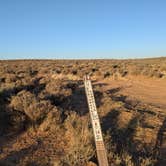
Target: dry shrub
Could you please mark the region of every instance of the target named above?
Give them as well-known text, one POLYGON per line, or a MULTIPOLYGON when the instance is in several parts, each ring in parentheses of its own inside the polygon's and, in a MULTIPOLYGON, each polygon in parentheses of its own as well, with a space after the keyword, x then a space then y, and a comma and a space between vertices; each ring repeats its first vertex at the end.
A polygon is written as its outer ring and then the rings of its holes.
POLYGON ((127 76, 128 72, 129 71, 125 71, 125 70, 121 72, 121 76, 123 77, 127 76))
POLYGON ((34 102, 36 102, 36 100, 35 95, 29 92, 30 91, 23 90, 19 92, 16 96, 12 96, 10 105, 16 110, 23 112, 34 102))
POLYGON ((7 74, 5 80, 6 84, 7 83, 15 82, 17 79, 16 75, 14 74, 7 74))
POLYGON ((61 118, 60 114, 61 115, 59 110, 55 107, 46 115, 46 117, 42 124, 39 126, 39 131, 44 132, 49 131, 54 132, 52 131, 56 131, 57 127, 58 129, 61 123, 61 118))
POLYGON ((158 71, 154 73, 153 76, 154 77, 159 78, 163 78, 164 76, 164 74, 158 71))
POLYGON ((132 66, 130 70, 131 75, 136 75, 136 76, 141 74, 141 73, 143 69, 141 66, 134 65, 136 66, 132 66))
POLYGON ((104 72, 104 78, 110 77, 111 75, 111 74, 108 70, 105 74, 104 72))
POLYGON ((46 86, 46 90, 49 94, 58 95, 68 96, 72 94, 72 90, 71 89, 67 87, 67 82, 63 81, 59 79, 58 80, 54 81, 56 80, 51 80, 46 86))
POLYGON ((120 129, 126 128, 129 123, 132 119, 133 118, 133 114, 130 112, 121 111, 118 117, 117 118, 117 127, 120 129))
POLYGON ((0 83, 5 83, 5 77, 0 77, 0 83))
POLYGON ((29 118, 34 121, 40 121, 45 117, 48 112, 52 110, 53 107, 49 101, 42 100, 40 101, 35 102, 37 103, 33 102, 27 109, 24 110, 26 114, 26 116, 27 114, 29 118))
POLYGON ((45 116, 53 107, 49 101, 43 100, 37 100, 37 99, 34 94, 33 94, 28 91, 22 90, 24 91, 19 92, 17 95, 12 97, 10 105, 13 109, 18 111, 23 112, 33 121, 42 120, 45 116))
POLYGON ((156 135, 157 137, 157 131, 152 130, 154 129, 147 128, 143 128, 139 126, 138 125, 135 129, 135 131, 133 137, 133 145, 136 151, 139 151, 137 152, 142 151, 151 152, 153 149, 155 145, 156 135))
POLYGON ((109 96, 107 93, 102 93, 103 95, 101 99, 101 104, 98 109, 98 111, 101 117, 102 115, 102 117, 105 116, 113 110, 119 110, 124 107, 124 103, 120 101, 113 101, 109 96))
POLYGON ((108 133, 104 138, 106 143, 107 151, 108 161, 110 165, 117 166, 123 165, 124 166, 137 166, 135 165, 144 166, 154 166, 156 162, 156 160, 151 157, 144 156, 140 156, 134 157, 133 154, 132 154, 126 149, 124 148, 126 147, 121 147, 121 152, 119 153, 118 154, 116 150, 116 146, 112 141, 112 139, 110 135, 108 133))
POLYGON ((28 122, 28 117, 22 112, 18 111, 14 111, 10 108, 4 104, 0 100, 0 135, 10 135, 18 133, 24 130, 25 130, 26 126, 28 125, 27 120, 28 122))
POLYGON ((28 125, 28 118, 24 113, 17 111, 13 111, 9 112, 7 116, 8 116, 6 123, 6 127, 8 135, 9 134, 14 134, 24 131, 28 125))
POLYGON ((62 74, 52 74, 52 76, 51 76, 53 79, 58 80, 58 79, 61 80, 80 80, 80 77, 76 74, 64 74, 66 75, 62 74))
POLYGON ((73 75, 77 75, 78 71, 77 73, 77 69, 73 70, 72 73, 73 75))
POLYGON ((75 112, 69 114, 67 119, 66 120, 64 125, 67 131, 66 132, 66 137, 68 140, 68 149, 65 156, 64 156, 62 160, 64 164, 66 164, 69 166, 76 166, 78 165, 83 166, 87 164, 90 159, 94 156, 93 137, 92 132, 89 128, 87 119, 80 118, 75 112))

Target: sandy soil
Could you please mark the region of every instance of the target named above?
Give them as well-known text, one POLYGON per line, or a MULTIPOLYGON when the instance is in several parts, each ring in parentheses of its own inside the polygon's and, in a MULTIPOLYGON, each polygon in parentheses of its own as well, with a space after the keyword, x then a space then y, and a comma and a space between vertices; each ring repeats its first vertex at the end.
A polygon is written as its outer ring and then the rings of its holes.
POLYGON ((105 85, 104 88, 105 90, 112 89, 119 89, 118 93, 127 96, 129 100, 130 99, 137 100, 150 105, 163 109, 166 109, 166 79, 158 79, 142 77, 141 76, 137 77, 131 77, 131 76, 129 77, 115 80, 111 79, 104 80, 99 82, 104 84, 105 85))

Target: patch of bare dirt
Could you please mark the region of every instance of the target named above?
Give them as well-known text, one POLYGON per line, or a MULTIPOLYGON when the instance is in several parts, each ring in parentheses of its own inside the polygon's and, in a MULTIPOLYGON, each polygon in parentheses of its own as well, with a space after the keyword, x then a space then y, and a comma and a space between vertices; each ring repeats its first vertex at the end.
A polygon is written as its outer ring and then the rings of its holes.
POLYGON ((101 81, 98 82, 102 83, 106 83, 105 90, 112 88, 110 89, 119 89, 118 93, 128 97, 127 98, 130 100, 137 100, 144 103, 155 106, 162 109, 166 109, 166 101, 165 103, 166 95, 166 79, 159 79, 161 80, 154 78, 149 78, 141 76, 131 76, 124 79, 115 79, 117 80, 112 79, 108 79, 101 82, 101 81))

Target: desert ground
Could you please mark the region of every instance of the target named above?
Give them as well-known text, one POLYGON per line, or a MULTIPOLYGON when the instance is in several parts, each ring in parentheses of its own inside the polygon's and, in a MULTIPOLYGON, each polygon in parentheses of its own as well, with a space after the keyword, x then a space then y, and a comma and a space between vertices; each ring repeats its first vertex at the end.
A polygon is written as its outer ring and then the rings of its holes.
POLYGON ((5 166, 96 166, 98 165, 92 128, 84 89, 83 78, 85 74, 90 74, 92 82, 98 113, 100 118, 104 141, 110 166, 166 166, 166 58, 152 58, 150 59, 108 60, 9 60, 0 61, 0 165, 5 166))

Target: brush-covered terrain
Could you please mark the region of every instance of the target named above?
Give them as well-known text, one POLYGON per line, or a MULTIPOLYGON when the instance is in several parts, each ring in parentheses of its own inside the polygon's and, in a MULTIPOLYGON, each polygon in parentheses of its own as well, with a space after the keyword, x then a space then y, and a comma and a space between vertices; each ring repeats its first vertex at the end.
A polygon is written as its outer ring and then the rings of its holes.
POLYGON ((97 166, 97 160, 93 135, 85 93, 83 81, 83 77, 86 73, 90 73, 97 106, 102 128, 104 141, 106 146, 109 163, 112 166, 162 166, 166 165, 166 58, 155 58, 157 59, 123 60, 34 60, 0 61, 0 165, 5 166, 97 166))

